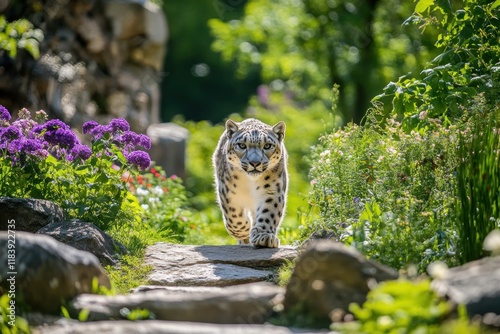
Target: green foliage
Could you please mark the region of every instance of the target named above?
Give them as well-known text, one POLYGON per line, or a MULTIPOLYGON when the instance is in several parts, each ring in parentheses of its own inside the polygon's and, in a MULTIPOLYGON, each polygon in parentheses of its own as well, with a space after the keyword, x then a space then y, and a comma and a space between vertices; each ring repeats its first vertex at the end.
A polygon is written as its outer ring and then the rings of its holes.
POLYGON ((440 299, 430 287, 430 281, 426 280, 412 282, 404 279, 384 282, 368 293, 367 300, 362 306, 351 304, 350 309, 357 320, 353 322, 341 323, 333 323, 332 328, 343 333, 354 333, 358 334, 371 333, 424 333, 428 334, 449 333, 481 333, 480 327, 468 323, 466 316, 462 316, 459 320, 448 322, 443 322, 450 313, 453 307, 449 303, 440 299))
MULTIPOLYGON (((122 179, 122 175, 126 172, 135 173, 135 169, 125 158, 122 146, 107 133, 99 139, 92 142, 92 155, 86 160, 77 158, 69 159, 69 153, 63 148, 64 144, 57 144, 53 148, 59 157, 41 152, 31 155, 23 151, 17 151, 13 156, 8 149, 13 141, 3 136, 1 143, 3 147, 0 151, 0 195, 8 197, 35 198, 50 200, 59 204, 70 218, 77 218, 91 222, 104 230, 115 224, 125 224, 139 218, 144 211, 139 205, 136 198, 129 193, 122 179)), ((30 112, 25 109, 19 113, 20 123, 16 125, 4 124, 4 129, 15 127, 23 127, 26 138, 34 134, 33 129, 40 124, 31 119, 30 112)), ((44 130, 35 136, 42 137, 48 131, 44 130)), ((39 120, 41 124, 45 121, 39 120)))
POLYGON ((131 176, 128 181, 130 191, 138 200, 145 213, 144 223, 148 224, 161 237, 179 241, 183 241, 185 237, 189 214, 185 209, 187 202, 186 192, 181 180, 177 176, 167 177, 160 166, 155 166, 150 168, 149 172, 136 176, 131 176))
POLYGON ((500 74, 500 48, 497 37, 500 33, 500 8, 497 3, 491 0, 472 0, 464 1, 461 7, 454 9, 449 1, 433 1, 421 0, 416 3, 415 14, 406 20, 404 24, 417 24, 423 29, 434 28, 439 34, 434 45, 441 49, 441 53, 418 76, 408 75, 400 77, 397 82, 390 82, 384 89, 384 93, 378 96, 374 100, 384 100, 392 97, 392 113, 398 116, 407 130, 429 126, 429 119, 437 118, 453 120, 462 115, 463 107, 467 107, 477 94, 484 93, 488 105, 493 106, 500 100, 499 82, 500 74))
POLYGON ((25 49, 33 58, 37 59, 39 56, 39 44, 43 39, 43 32, 39 29, 34 29, 33 24, 25 19, 21 19, 8 23, 4 15, 0 15, 0 55, 2 54, 2 50, 6 52, 10 58, 15 58, 19 49, 25 49))
MULTIPOLYGON (((288 169, 290 176, 290 183, 287 208, 287 214, 280 230, 281 241, 285 244, 296 240, 298 236, 298 227, 305 219, 307 208, 306 196, 309 186, 307 175, 309 166, 303 158, 308 155, 309 149, 316 141, 320 134, 332 128, 338 120, 333 118, 330 112, 320 102, 312 104, 308 107, 307 112, 285 95, 278 92, 270 92, 269 98, 264 101, 255 98, 251 100, 250 107, 244 116, 236 114, 230 115, 231 120, 239 121, 248 117, 255 117, 269 124, 274 124, 281 120, 285 121, 287 125, 285 142, 289 155, 289 162, 288 169)), ((197 223, 193 227, 187 241, 195 243, 206 243, 209 237, 211 243, 230 243, 234 242, 225 231, 222 221, 222 216, 215 200, 215 191, 213 185, 213 170, 211 164, 211 158, 220 136, 224 130, 223 125, 212 125, 208 122, 187 122, 177 119, 176 121, 189 130, 190 134, 187 150, 187 172, 186 186, 193 211, 192 221, 197 223)))
POLYGON ((121 294, 129 293, 131 289, 148 283, 148 275, 151 273, 152 267, 144 264, 144 246, 141 250, 141 254, 130 254, 122 256, 119 267, 109 266, 106 267, 106 271, 112 285, 112 291, 121 294))
POLYGON ((19 305, 13 304, 10 302, 14 300, 8 297, 10 296, 6 293, 0 296, 0 330, 2 334, 26 334, 31 333, 28 322, 18 313, 19 309, 19 305))
POLYGON ((251 0, 246 3, 243 18, 226 22, 217 19, 209 20, 209 26, 216 39, 212 46, 214 50, 221 53, 223 59, 237 62, 239 75, 244 76, 251 70, 258 68, 264 82, 285 85, 295 93, 299 100, 306 101, 321 100, 328 104, 329 88, 335 83, 340 85, 340 101, 339 108, 344 117, 344 121, 354 120, 359 121, 368 107, 369 99, 377 93, 387 81, 394 80, 397 74, 401 72, 420 70, 431 56, 427 47, 432 44, 421 37, 413 27, 401 27, 401 21, 412 13, 413 7, 410 1, 391 0, 367 1, 357 0, 324 1, 314 0, 281 0, 277 1, 251 0))
POLYGON ((309 196, 309 201, 313 209, 319 211, 319 218, 305 226, 301 238, 306 238, 315 230, 332 230, 340 241, 351 244, 367 256, 395 268, 405 268, 412 262, 423 272, 431 261, 442 260, 452 266, 458 237, 455 228, 456 215, 454 210, 456 151, 458 140, 457 127, 447 128, 437 125, 435 130, 422 133, 413 131, 407 134, 400 123, 393 121, 385 128, 349 125, 345 128, 323 136, 312 150, 310 178, 313 186, 309 196))
POLYGON ((499 116, 500 108, 490 113, 478 112, 471 118, 472 124, 470 131, 460 134, 458 155, 459 161, 457 172, 457 185, 458 189, 457 204, 458 212, 457 229, 460 236, 461 252, 460 256, 462 264, 483 257, 483 243, 487 235, 493 230, 500 227, 500 177, 499 132, 499 116))

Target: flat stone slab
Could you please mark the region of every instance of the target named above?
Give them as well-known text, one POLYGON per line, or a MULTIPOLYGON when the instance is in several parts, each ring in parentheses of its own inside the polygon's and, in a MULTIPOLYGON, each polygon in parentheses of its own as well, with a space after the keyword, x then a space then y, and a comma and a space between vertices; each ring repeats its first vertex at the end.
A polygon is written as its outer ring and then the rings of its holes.
POLYGON ((68 310, 72 317, 76 317, 84 310, 88 310, 88 321, 100 321, 112 319, 126 319, 126 310, 143 309, 149 310, 156 320, 161 320, 235 324, 264 323, 273 312, 275 308, 282 303, 284 296, 284 288, 265 282, 258 282, 249 284, 239 285, 199 292, 193 291, 168 291, 154 290, 125 295, 110 296, 85 294, 77 296, 69 305, 68 310))
POLYGON ((204 264, 196 264, 183 267, 177 267, 171 266, 167 268, 158 267, 154 267, 153 271, 149 276, 149 283, 158 285, 171 286, 224 286, 241 284, 255 282, 264 281, 270 278, 274 273, 269 270, 263 270, 237 266, 229 264, 217 264, 208 263, 204 264))
POLYGON ((226 286, 268 280, 273 274, 272 268, 276 268, 288 260, 294 259, 298 254, 295 247, 283 247, 275 249, 267 248, 256 248, 249 246, 232 245, 224 246, 203 246, 183 245, 164 243, 158 243, 146 248, 145 264, 152 266, 152 271, 149 277, 149 284, 168 286, 226 286))
POLYGON ((56 326, 38 327, 33 330, 33 334, 82 334, 95 333, 118 334, 156 334, 160 333, 169 334, 263 334, 321 333, 325 333, 328 331, 315 331, 292 329, 286 327, 269 325, 221 324, 211 324, 152 320, 142 321, 106 321, 91 323, 81 323, 68 326, 56 326))

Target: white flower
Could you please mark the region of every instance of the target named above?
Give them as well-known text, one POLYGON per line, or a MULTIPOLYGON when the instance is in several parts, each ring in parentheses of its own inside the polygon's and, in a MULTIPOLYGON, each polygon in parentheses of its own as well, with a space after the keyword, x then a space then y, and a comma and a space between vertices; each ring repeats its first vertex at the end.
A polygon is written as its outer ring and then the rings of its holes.
POLYGON ((164 193, 163 188, 159 186, 155 186, 151 191, 154 195, 159 196, 163 195, 164 193))
POLYGON ((391 154, 396 154, 397 152, 397 151, 394 147, 390 147, 386 149, 387 152, 391 154))
POLYGON ((330 150, 327 150, 323 151, 320 155, 320 157, 324 157, 330 154, 330 150))
POLYGON ((150 203, 155 203, 160 202, 159 198, 155 197, 149 197, 148 199, 150 203))
POLYGON ((137 196, 147 196, 149 195, 149 191, 148 190, 141 187, 138 187, 136 191, 137 196))
POLYGON ((439 261, 431 263, 428 267, 427 271, 432 278, 437 279, 445 279, 448 275, 449 274, 448 267, 445 263, 439 261))
POLYGON ((141 206, 144 210, 148 210, 149 209, 149 205, 147 204, 141 204, 141 206))

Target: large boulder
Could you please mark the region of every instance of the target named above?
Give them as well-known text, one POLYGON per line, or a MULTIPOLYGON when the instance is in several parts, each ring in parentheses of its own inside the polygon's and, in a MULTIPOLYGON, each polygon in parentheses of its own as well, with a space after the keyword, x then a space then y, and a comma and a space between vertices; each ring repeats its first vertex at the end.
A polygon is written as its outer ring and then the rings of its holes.
MULTIPOLYGON (((466 305, 468 316, 493 314, 500 315, 500 256, 495 257, 490 257, 475 261, 473 261, 461 266, 452 268, 444 272, 432 282, 432 286, 437 293, 442 296, 447 298, 457 305, 466 305)), ((500 327, 500 322, 495 326, 500 327)))
POLYGON ((0 249, 9 251, 0 251, 0 286, 7 292, 13 291, 17 297, 23 296, 24 302, 34 311, 40 311, 46 313, 59 313, 62 303, 71 299, 77 295, 84 293, 92 293, 94 277, 100 285, 110 288, 110 282, 98 260, 93 254, 73 248, 57 241, 51 237, 23 232, 0 232, 0 249))
POLYGON ((15 225, 15 230, 18 231, 35 232, 44 226, 53 222, 64 220, 64 214, 62 209, 56 204, 50 201, 38 199, 0 197, 0 230, 13 230, 7 225, 15 225))
POLYGON ((79 220, 74 220, 70 221, 58 221, 45 226, 35 233, 48 235, 61 242, 77 249, 89 252, 95 255, 103 266, 110 265, 116 265, 118 262, 118 255, 126 253, 126 248, 122 245, 114 240, 106 233, 93 224, 79 220))
POLYGON ((373 261, 367 259, 353 248, 331 240, 312 241, 298 259, 286 290, 284 305, 286 313, 291 314, 299 313, 310 319, 314 319, 319 327, 331 323, 330 315, 333 310, 340 309, 347 311, 350 303, 354 302, 360 304, 364 302, 371 286, 377 282, 398 278, 397 272, 373 261))

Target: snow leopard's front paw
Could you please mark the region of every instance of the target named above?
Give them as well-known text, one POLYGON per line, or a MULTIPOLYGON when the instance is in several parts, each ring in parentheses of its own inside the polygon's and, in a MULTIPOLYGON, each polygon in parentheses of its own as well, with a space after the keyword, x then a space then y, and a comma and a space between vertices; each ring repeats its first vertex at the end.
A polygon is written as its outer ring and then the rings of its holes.
POLYGON ((261 231, 259 228, 253 228, 251 232, 250 238, 250 242, 253 246, 258 248, 262 247, 271 248, 278 248, 280 244, 280 242, 276 235, 274 233, 261 231))

